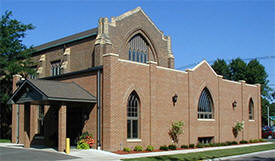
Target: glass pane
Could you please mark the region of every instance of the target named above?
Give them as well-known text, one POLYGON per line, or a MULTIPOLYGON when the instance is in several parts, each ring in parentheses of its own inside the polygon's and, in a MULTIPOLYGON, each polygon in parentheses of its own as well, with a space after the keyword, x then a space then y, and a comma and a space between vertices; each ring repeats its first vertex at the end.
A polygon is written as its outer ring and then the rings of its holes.
POLYGON ((133 130, 133 138, 138 138, 138 120, 132 120, 133 124, 133 128, 132 126, 133 130))
POLYGON ((131 120, 127 120, 127 138, 131 138, 131 120))

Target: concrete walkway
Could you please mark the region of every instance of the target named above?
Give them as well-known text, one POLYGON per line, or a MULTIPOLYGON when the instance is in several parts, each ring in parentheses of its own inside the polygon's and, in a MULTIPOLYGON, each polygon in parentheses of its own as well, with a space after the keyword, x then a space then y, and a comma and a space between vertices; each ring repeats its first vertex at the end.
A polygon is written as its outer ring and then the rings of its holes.
MULTIPOLYGON (((211 147, 194 149, 178 150, 171 151, 157 152, 140 153, 130 154, 120 155, 105 151, 92 149, 86 150, 82 150, 72 149, 70 155, 69 153, 70 156, 79 157, 76 159, 70 159, 73 161, 81 161, 85 160, 92 161, 118 161, 121 159, 135 158, 148 157, 159 156, 166 155, 183 154, 195 152, 209 151, 212 150, 227 149, 243 147, 247 147, 251 146, 260 145, 270 144, 273 142, 265 142, 265 143, 245 144, 241 145, 237 145, 218 147, 211 147)), ((0 147, 17 148, 23 148, 22 144, 1 143, 0 142, 0 147)), ((59 153, 55 149, 49 148, 39 148, 41 149, 35 148, 29 148, 33 150, 47 151, 59 153)))

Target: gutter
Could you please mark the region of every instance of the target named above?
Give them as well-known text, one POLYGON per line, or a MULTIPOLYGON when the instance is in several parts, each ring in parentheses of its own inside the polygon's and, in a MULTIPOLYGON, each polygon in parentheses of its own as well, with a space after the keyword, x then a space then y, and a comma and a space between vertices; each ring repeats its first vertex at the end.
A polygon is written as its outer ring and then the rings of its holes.
POLYGON ((97 74, 97 147, 99 151, 101 148, 101 71, 102 70, 98 69, 97 74))

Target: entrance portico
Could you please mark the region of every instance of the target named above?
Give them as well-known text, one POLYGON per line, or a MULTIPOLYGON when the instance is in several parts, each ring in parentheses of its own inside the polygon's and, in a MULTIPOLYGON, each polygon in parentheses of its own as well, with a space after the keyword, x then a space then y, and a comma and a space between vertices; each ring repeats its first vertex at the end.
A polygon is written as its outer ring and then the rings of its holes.
MULTIPOLYGON (((74 82, 69 83, 53 81, 43 80, 25 80, 19 82, 18 87, 9 101, 10 104, 21 104, 19 108, 23 109, 24 113, 24 122, 20 124, 24 126, 24 147, 28 148, 32 143, 37 132, 35 128, 37 123, 38 116, 36 114, 39 106, 45 105, 45 112, 49 113, 49 109, 52 108, 51 116, 54 116, 48 118, 49 121, 45 123, 47 127, 57 127, 57 133, 58 151, 65 151, 65 145, 67 126, 67 109, 69 105, 77 104, 79 106, 90 106, 96 104, 96 97, 94 96, 74 82), (54 126, 55 123, 54 119, 57 119, 57 126, 54 126)), ((47 136, 46 134, 41 137, 47 136)))

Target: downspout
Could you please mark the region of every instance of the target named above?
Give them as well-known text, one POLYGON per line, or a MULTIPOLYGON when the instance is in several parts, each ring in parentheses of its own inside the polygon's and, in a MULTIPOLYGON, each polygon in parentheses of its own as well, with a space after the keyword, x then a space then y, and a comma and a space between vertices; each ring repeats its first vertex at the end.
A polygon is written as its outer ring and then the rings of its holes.
POLYGON ((100 150, 101 148, 101 87, 100 89, 101 85, 101 75, 100 68, 97 72, 97 149, 100 150))

